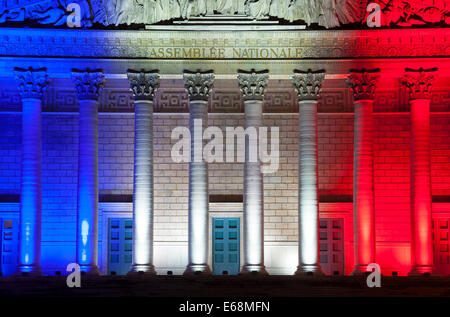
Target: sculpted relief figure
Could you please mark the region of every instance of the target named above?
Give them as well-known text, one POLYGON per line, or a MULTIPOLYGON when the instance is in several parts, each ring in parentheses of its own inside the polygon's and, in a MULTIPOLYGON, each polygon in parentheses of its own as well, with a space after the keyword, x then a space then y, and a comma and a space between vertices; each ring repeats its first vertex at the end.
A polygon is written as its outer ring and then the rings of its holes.
MULTIPOLYGON (((89 27, 96 23, 106 25, 154 24, 163 21, 182 18, 183 19, 217 13, 226 15, 245 14, 254 19, 274 17, 292 22, 297 21, 303 21, 307 24, 318 24, 327 28, 337 27, 351 23, 364 23, 367 16, 366 7, 368 1, 352 0, 23 0, 19 2, 4 2, 0 7, 0 23, 11 21, 31 21, 44 24, 64 25, 71 12, 66 10, 69 3, 78 3, 81 8, 81 22, 83 27, 89 27)), ((407 26, 422 24, 445 23, 450 24, 450 4, 445 0, 370 0, 378 3, 382 9, 383 25, 388 26, 392 25, 407 26)))
POLYGON ((444 0, 416 0, 412 1, 400 0, 393 0, 387 3, 384 3, 380 1, 376 1, 382 9, 383 15, 383 24, 387 26, 391 25, 406 26, 420 25, 438 23, 450 24, 450 4, 444 0))

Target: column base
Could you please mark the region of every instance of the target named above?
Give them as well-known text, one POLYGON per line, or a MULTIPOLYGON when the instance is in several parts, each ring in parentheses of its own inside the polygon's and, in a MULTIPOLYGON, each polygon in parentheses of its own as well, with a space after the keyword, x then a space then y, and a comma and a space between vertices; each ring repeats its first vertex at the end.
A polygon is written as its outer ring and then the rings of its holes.
POLYGON ((156 274, 156 272, 153 265, 133 265, 130 271, 130 272, 127 273, 128 276, 143 275, 148 276, 155 276, 156 274))
POLYGON ((366 264, 358 264, 360 265, 355 265, 355 267, 352 273, 350 274, 353 276, 361 276, 366 275, 371 273, 371 271, 367 271, 368 265, 366 264))
POLYGON ((80 265, 80 269, 82 277, 83 276, 89 276, 91 277, 100 276, 100 272, 98 266, 96 265, 80 265))
POLYGON ((19 267, 18 265, 17 271, 15 274, 15 276, 24 276, 37 277, 42 276, 41 266, 27 265, 20 265, 19 267))
POLYGON ((211 275, 212 273, 211 269, 210 269, 208 264, 189 264, 186 269, 183 275, 211 275))
POLYGON ((320 266, 321 265, 299 265, 297 268, 297 270, 294 275, 299 276, 320 276, 325 275, 320 266))
POLYGON ((435 276, 437 275, 434 270, 433 265, 414 265, 411 270, 408 274, 408 276, 413 276, 411 277, 417 276, 415 277, 422 276, 435 276))
POLYGON ((265 276, 269 275, 267 271, 266 270, 264 265, 244 265, 241 270, 239 274, 240 275, 252 275, 265 276))

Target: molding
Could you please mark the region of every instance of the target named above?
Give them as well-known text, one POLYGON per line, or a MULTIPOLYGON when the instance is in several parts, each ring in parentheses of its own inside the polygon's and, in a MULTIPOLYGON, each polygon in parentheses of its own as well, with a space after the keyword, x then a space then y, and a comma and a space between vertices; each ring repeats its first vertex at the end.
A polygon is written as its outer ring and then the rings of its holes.
POLYGON ((353 58, 414 57, 433 57, 448 56, 450 52, 450 28, 422 29, 377 29, 359 30, 277 31, 248 31, 244 32, 222 31, 166 31, 110 30, 60 29, 29 29, 25 30, 18 28, 1 28, 0 33, 0 56, 56 57, 93 58, 118 58, 180 60, 219 60, 236 59, 253 60, 258 59, 281 60, 353 58), (263 34, 264 41, 260 40, 263 34))

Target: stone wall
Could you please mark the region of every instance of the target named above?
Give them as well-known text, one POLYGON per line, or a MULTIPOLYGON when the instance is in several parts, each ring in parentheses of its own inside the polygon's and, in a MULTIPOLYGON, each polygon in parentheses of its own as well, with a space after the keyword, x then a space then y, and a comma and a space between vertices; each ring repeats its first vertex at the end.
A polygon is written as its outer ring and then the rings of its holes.
MULTIPOLYGON (((74 113, 43 113, 43 262, 47 271, 62 270, 61 257, 68 261, 74 260, 78 153, 78 115, 74 113)), ((409 113, 377 113, 375 117, 375 176, 376 230, 378 254, 391 253, 402 266, 409 261, 408 251, 410 238, 409 149, 409 113)), ((162 248, 173 242, 185 246, 187 239, 188 182, 188 163, 174 163, 171 158, 171 132, 174 126, 188 126, 188 113, 157 113, 154 120, 155 230, 155 241, 162 248)), ((283 246, 294 252, 297 239, 297 210, 298 114, 264 114, 265 126, 280 126, 280 168, 275 174, 266 174, 264 178, 265 236, 266 245, 274 244, 273 249, 283 246)), ((114 201, 130 202, 132 196, 133 166, 134 114, 101 114, 99 121, 99 169, 100 199, 104 205, 114 201)), ((319 183, 321 202, 338 203, 352 202, 353 114, 320 113, 319 118, 319 183)), ((3 202, 17 202, 20 196, 20 164, 21 114, 8 112, 0 115, 0 134, 6 138, 0 145, 0 196, 3 202)), ((432 113, 432 161, 433 195, 436 202, 447 202, 450 195, 450 115, 446 113, 432 113)), ((243 163, 212 163, 209 167, 210 194, 219 200, 231 196, 240 198, 243 193, 243 163)), ((209 124, 221 127, 242 125, 244 118, 242 113, 226 114, 209 114, 209 124)), ((100 220, 100 238, 102 233, 100 220)))

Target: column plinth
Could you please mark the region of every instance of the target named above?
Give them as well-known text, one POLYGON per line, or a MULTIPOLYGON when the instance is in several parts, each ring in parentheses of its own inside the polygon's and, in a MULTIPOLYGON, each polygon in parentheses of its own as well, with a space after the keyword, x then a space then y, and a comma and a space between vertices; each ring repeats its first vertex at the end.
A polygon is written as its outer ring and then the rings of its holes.
MULTIPOLYGON (((260 159, 258 153, 258 138, 247 137, 245 141, 244 185, 244 198, 243 233, 244 263, 239 274, 251 274, 268 275, 264 263, 264 183, 260 159), (253 156, 257 160, 251 160, 253 156), (251 151, 256 151, 256 153, 251 153, 251 151)), ((262 126, 263 102, 265 90, 269 79, 268 70, 256 72, 253 68, 250 72, 240 70, 238 76, 238 81, 240 89, 244 99, 245 109, 245 129, 254 128, 258 135, 260 126, 262 126)))
POLYGON ((80 266, 81 272, 86 275, 99 275, 98 260, 98 167, 98 100, 99 94, 103 87, 104 81, 104 76, 102 70, 80 70, 72 69, 72 79, 75 85, 79 101, 79 138, 78 181, 77 218, 77 262, 80 266))
POLYGON ((430 106, 432 82, 434 81, 434 77, 432 73, 437 71, 437 69, 424 70, 424 69, 415 70, 411 69, 406 69, 406 74, 403 81, 409 90, 411 110, 410 114, 411 120, 411 140, 410 144, 411 158, 411 253, 412 267, 410 275, 417 275, 430 274, 434 273, 433 256, 432 207, 431 176, 430 147, 430 106))
POLYGON ((314 71, 309 70, 305 72, 296 70, 293 79, 293 83, 299 98, 299 149, 298 216, 299 237, 298 238, 298 266, 295 275, 319 275, 323 274, 320 264, 319 239, 319 206, 318 183, 318 151, 317 140, 318 136, 317 131, 318 127, 317 110, 317 105, 322 83, 325 77, 325 71, 321 70, 312 72, 314 71))
POLYGON ((188 264, 184 273, 185 275, 196 274, 211 274, 211 270, 208 263, 208 246, 209 214, 208 167, 203 157, 203 132, 208 123, 208 102, 210 94, 214 81, 214 75, 213 71, 203 72, 199 70, 195 72, 185 71, 184 76, 185 87, 189 95, 190 101, 190 108, 189 127, 191 134, 191 146, 189 168, 189 206, 188 213, 188 264))
POLYGON ((41 228, 42 206, 42 119, 41 115, 42 101, 43 94, 48 85, 48 78, 46 73, 46 69, 27 69, 15 68, 15 76, 22 99, 22 150, 21 173, 21 196, 20 205, 19 260, 17 271, 18 274, 36 276, 41 275, 41 267, 40 263, 41 253, 41 228))
POLYGON ((375 262, 375 225, 374 202, 373 163, 373 105, 375 94, 376 85, 378 78, 379 69, 369 70, 361 69, 363 70, 352 70, 347 82, 352 92, 354 99, 354 164, 353 171, 354 175, 353 190, 354 235, 355 265, 352 275, 366 274, 368 265, 375 262))
POLYGON ((137 274, 155 275, 156 273, 153 263, 153 259, 154 195, 153 168, 153 102, 155 94, 160 82, 160 77, 157 70, 149 71, 140 71, 128 70, 128 77, 135 102, 135 129, 134 162, 133 211, 133 264, 129 274, 137 274))

